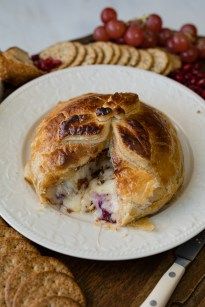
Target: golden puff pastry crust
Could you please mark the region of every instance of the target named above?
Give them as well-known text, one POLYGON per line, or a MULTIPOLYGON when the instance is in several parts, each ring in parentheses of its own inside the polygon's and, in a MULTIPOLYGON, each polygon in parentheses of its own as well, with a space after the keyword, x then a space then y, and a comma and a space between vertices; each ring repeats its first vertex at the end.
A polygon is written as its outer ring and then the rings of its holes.
POLYGON ((27 163, 25 170, 25 177, 34 187, 42 203, 53 203, 48 192, 50 188, 66 181, 71 181, 82 168, 100 157, 105 148, 109 148, 109 156, 112 163, 113 171, 112 179, 117 199, 115 206, 115 222, 119 225, 125 225, 139 218, 155 213, 165 205, 176 193, 183 181, 183 155, 180 143, 175 129, 166 115, 139 100, 138 95, 130 93, 100 94, 90 93, 60 103, 53 108, 45 117, 38 126, 31 147, 30 159, 27 163))

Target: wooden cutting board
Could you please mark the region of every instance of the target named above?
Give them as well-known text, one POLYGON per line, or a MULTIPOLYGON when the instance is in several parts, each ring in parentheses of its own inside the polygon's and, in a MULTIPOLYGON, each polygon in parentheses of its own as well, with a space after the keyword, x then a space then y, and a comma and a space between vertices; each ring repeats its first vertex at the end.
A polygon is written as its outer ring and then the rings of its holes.
MULTIPOLYGON (((42 253, 46 255, 51 255, 61 260, 70 267, 75 276, 77 281, 85 293, 88 302, 88 306, 99 307, 123 307, 128 306, 137 307, 141 304, 158 281, 175 259, 173 250, 153 256, 141 259, 111 262, 86 260, 62 255, 41 248, 42 253)), ((190 266, 173 294, 168 306, 204 307, 205 289, 205 247, 190 266)))

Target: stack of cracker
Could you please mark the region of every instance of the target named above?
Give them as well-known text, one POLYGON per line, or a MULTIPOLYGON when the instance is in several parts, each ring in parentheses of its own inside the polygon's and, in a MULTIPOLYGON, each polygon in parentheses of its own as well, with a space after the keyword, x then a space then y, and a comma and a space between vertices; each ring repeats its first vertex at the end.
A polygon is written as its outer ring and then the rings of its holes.
POLYGON ((152 71, 159 74, 168 75, 173 71, 181 67, 181 61, 179 57, 168 52, 168 51, 158 48, 139 49, 126 45, 121 45, 110 42, 96 42, 85 45, 78 42, 62 42, 51 46, 42 51, 39 55, 41 59, 51 58, 61 60, 62 64, 57 69, 82 65, 99 64, 107 64, 129 66, 152 71))
POLYGON ((50 306, 55 307, 65 307, 70 306, 74 307, 85 306, 85 298, 80 288, 75 281, 73 275, 66 265, 52 257, 42 256, 36 247, 29 241, 9 226, 0 217, 0 306, 17 307, 46 307, 50 306))
MULTIPOLYGON (((66 41, 57 43, 45 49, 37 55, 39 57, 39 61, 45 61, 49 59, 57 60, 61 63, 58 67, 50 70, 56 70, 83 65, 107 64, 129 66, 152 71, 159 74, 168 75, 173 71, 181 67, 181 61, 179 56, 170 53, 164 49, 157 48, 139 49, 126 45, 121 45, 110 42, 95 42, 87 44, 82 44, 78 42, 72 42, 66 41)), ((4 52, 0 52, 0 79, 16 86, 18 86, 45 73, 41 70, 37 68, 29 57, 28 53, 21 49, 13 46, 4 52)))

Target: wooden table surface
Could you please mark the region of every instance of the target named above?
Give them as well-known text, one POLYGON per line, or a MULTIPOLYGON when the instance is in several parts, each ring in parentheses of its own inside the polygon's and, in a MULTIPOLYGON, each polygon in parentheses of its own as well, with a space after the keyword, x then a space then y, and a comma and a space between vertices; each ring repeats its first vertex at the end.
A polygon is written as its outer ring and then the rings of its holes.
MULTIPOLYGON (((53 256, 61 260, 70 267, 79 284, 84 292, 87 299, 87 305, 95 307, 125 307, 129 306, 136 307, 140 305, 163 274, 167 270, 174 260, 174 250, 146 258, 126 261, 120 261, 112 262, 87 260, 66 256, 40 248, 42 254, 53 256)), ((184 276, 173 294, 168 306, 205 307, 205 249, 204 247, 192 264, 188 268, 184 276)))

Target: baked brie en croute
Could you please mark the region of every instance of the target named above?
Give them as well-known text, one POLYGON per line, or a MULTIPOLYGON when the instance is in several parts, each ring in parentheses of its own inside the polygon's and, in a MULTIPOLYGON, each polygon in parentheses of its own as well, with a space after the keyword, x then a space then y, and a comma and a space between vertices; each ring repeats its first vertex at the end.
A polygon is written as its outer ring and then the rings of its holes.
POLYGON ((183 180, 183 156, 181 146, 175 129, 166 115, 139 100, 138 95, 131 93, 102 94, 90 93, 59 103, 46 115, 37 128, 31 146, 30 159, 27 163, 25 170, 25 177, 34 187, 39 198, 42 203, 55 205, 69 212, 78 211, 86 212, 95 211, 96 219, 122 226, 138 219, 157 212, 175 195, 183 180))

